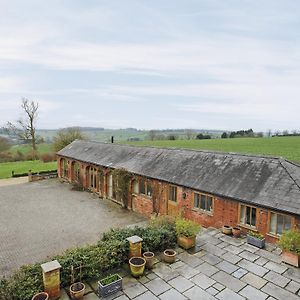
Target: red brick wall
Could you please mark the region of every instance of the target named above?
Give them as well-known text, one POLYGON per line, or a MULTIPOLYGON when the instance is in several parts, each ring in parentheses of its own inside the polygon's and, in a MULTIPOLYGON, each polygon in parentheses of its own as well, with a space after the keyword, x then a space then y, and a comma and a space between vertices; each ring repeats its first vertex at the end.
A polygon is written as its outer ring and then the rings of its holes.
POLYGON ((139 213, 143 214, 145 216, 150 217, 150 216, 153 212, 153 202, 151 198, 145 197, 138 195, 132 197, 132 210, 139 213))

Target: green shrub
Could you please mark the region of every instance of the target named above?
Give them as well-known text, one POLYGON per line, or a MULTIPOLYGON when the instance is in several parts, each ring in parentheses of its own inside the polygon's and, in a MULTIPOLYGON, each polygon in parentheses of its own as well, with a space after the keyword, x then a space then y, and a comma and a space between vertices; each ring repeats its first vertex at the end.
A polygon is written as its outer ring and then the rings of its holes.
POLYGON ((298 254, 300 254, 300 232, 297 230, 288 230, 290 231, 285 231, 281 236, 278 244, 281 249, 285 251, 289 251, 298 254))
MULTIPOLYGON (((143 250, 160 251, 174 246, 176 241, 175 228, 171 224, 166 224, 159 227, 155 226, 141 227, 118 229, 112 229, 103 235, 102 239, 95 245, 91 245, 70 249, 61 254, 51 258, 58 260, 61 265, 61 286, 68 286, 71 282, 71 271, 72 265, 74 270, 73 275, 74 281, 94 279, 100 277, 109 270, 122 266, 128 260, 129 244, 126 238, 134 235, 138 235, 143 238, 143 250)), ((0 300, 30 300, 34 294, 43 290, 42 275, 40 264, 35 264, 22 267, 15 274, 9 278, 0 280, 0 300)))
POLYGON ((177 236, 181 236, 192 237, 196 235, 201 230, 201 226, 198 224, 190 220, 182 218, 178 218, 175 223, 175 228, 177 236))

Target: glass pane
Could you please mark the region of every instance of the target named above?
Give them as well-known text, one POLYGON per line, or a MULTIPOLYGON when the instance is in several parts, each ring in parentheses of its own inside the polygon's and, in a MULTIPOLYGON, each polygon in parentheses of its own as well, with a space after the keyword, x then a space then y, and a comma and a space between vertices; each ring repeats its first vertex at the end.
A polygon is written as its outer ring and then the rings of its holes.
POLYGON ((246 224, 251 225, 250 223, 251 215, 251 208, 247 206, 246 209, 246 224))
POLYGON ((173 197, 173 201, 175 201, 176 203, 177 199, 177 187, 173 187, 173 192, 174 190, 173 197))
POLYGON ((212 207, 212 197, 209 197, 208 195, 207 200, 207 210, 211 212, 213 210, 212 207))
POLYGON ((201 201, 200 208, 204 210, 206 209, 206 196, 205 195, 201 195, 201 201))
POLYGON ((151 184, 147 183, 147 194, 148 196, 152 196, 152 188, 151 184))
POLYGON ((278 216, 274 213, 271 213, 270 227, 270 231, 271 233, 276 234, 277 217, 278 216))
POLYGON ((282 234, 283 230, 283 215, 278 214, 277 217, 277 234, 282 234))
POLYGON ((249 225, 256 226, 256 209, 255 208, 251 208, 251 213, 252 211, 251 216, 251 224, 249 225))
POLYGON ((286 231, 290 229, 291 229, 291 217, 289 216, 284 216, 284 230, 286 231))
POLYGON ((241 224, 245 224, 245 206, 243 205, 241 205, 240 218, 240 222, 241 224))
POLYGON ((139 184, 137 180, 135 180, 133 186, 133 192, 136 194, 140 193, 139 192, 139 184))
POLYGON ((195 193, 194 196, 194 206, 195 208, 199 208, 200 204, 199 201, 200 203, 199 198, 200 195, 195 193))
POLYGON ((139 190, 141 194, 145 194, 145 181, 141 179, 139 181, 139 190))

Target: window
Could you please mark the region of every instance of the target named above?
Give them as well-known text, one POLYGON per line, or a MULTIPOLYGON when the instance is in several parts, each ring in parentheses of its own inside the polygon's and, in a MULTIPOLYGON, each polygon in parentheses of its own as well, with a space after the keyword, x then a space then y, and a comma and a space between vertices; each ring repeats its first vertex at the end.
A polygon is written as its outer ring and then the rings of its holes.
POLYGON ((203 194, 198 193, 194 193, 194 208, 196 208, 200 209, 204 211, 211 212, 213 211, 213 197, 203 194))
POLYGON ((112 174, 109 174, 108 179, 108 196, 109 198, 113 198, 113 178, 112 174))
POLYGON ((62 164, 61 162, 62 168, 61 173, 63 178, 68 178, 68 164, 66 159, 62 159, 62 164))
POLYGON ((97 172, 96 168, 94 168, 90 167, 89 170, 89 184, 91 188, 96 189, 97 187, 97 172))
POLYGON ((78 162, 75 162, 73 166, 73 170, 74 174, 73 172, 74 180, 79 183, 80 183, 80 166, 78 162))
POLYGON ((139 192, 139 184, 138 180, 134 180, 133 183, 133 192, 134 194, 138 194, 139 192))
POLYGON ((144 179, 140 179, 139 182, 139 193, 151 197, 153 192, 152 187, 152 185, 144 179))
POLYGON ((254 207, 243 205, 241 205, 240 214, 240 223, 246 225, 254 227, 256 227, 256 221, 257 209, 254 207))
POLYGON ((291 217, 286 215, 274 213, 271 213, 270 224, 270 233, 278 235, 282 234, 285 231, 291 229, 291 217))
POLYGON ((177 201, 177 187, 175 186, 169 186, 169 194, 168 199, 175 202, 177 201))

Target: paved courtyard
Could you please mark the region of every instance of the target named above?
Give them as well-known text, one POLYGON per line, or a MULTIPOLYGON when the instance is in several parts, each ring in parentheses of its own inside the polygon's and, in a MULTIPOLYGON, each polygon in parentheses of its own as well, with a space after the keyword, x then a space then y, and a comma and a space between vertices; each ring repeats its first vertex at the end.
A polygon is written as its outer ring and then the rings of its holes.
MULTIPOLYGON (((137 280, 130 276, 126 270, 121 270, 120 273, 123 277, 123 291, 111 297, 104 299, 126 300, 130 299, 141 300, 181 300, 185 299, 200 300, 230 300, 251 299, 255 300, 272 299, 289 300, 300 299, 300 270, 282 263, 278 249, 268 244, 266 251, 247 244, 244 239, 238 239, 224 235, 218 230, 210 228, 204 230, 197 238, 197 246, 195 251, 189 253, 178 248, 178 260, 173 264, 169 265, 158 259, 153 271, 147 271, 144 276, 137 280)), ((86 294, 83 300, 100 300, 96 294, 97 288, 97 282, 86 283, 86 294)), ((69 300, 66 290, 62 290, 61 300, 69 300)))
POLYGON ((0 186, 0 275, 6 275, 10 274, 12 270, 17 268, 24 264, 38 262, 45 259, 49 256, 59 253, 68 248, 95 242, 99 239, 102 233, 106 231, 111 227, 124 226, 145 221, 141 216, 123 209, 118 205, 110 201, 100 199, 94 194, 87 192, 71 191, 71 185, 65 183, 61 183, 56 179, 52 179, 37 182, 0 186))

